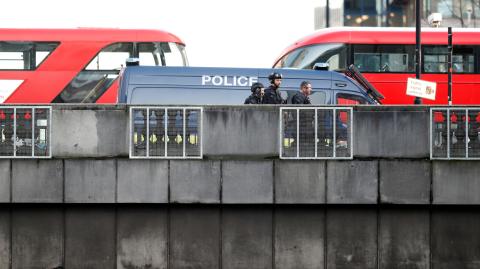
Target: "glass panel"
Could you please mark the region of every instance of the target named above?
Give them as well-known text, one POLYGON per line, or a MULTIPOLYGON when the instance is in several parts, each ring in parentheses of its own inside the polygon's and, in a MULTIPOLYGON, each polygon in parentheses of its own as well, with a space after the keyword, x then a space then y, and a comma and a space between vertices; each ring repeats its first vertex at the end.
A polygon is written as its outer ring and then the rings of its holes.
POLYGON ((457 157, 464 158, 466 157, 466 146, 465 141, 466 137, 465 126, 465 110, 450 110, 450 157, 453 158, 457 157))
POLYGON ((468 156, 474 158, 479 158, 480 156, 480 110, 469 110, 469 118, 468 133, 469 137, 468 152, 468 156))
POLYGON ((147 109, 133 109, 132 112, 133 121, 132 140, 131 142, 133 146, 132 149, 132 156, 146 156, 146 133, 147 109))
POLYGON ((183 46, 176 43, 170 42, 168 43, 160 43, 162 47, 165 57, 166 65, 169 66, 186 66, 187 64, 183 46))
POLYGON ((133 55, 133 43, 115 43, 101 50, 101 52, 86 66, 85 70, 119 70, 125 65, 126 59, 133 55))
POLYGON ((200 151, 201 139, 200 135, 201 111, 199 110, 186 109, 186 142, 185 140, 186 146, 186 156, 200 156, 200 151))
POLYGON ((16 110, 17 114, 16 119, 17 117, 16 126, 16 156, 32 156, 32 108, 20 108, 16 110))
MULTIPOLYGON (((424 46, 423 51, 424 49, 424 73, 447 73, 448 69, 448 50, 447 46, 424 46)), ((467 46, 454 46, 453 50, 452 61, 452 67, 454 73, 474 73, 474 48, 467 46)))
POLYGON ((150 156, 165 156, 165 109, 150 109, 149 114, 149 152, 150 156))
POLYGON ((296 141, 297 137, 297 111, 293 109, 288 109, 283 111, 282 117, 283 123, 282 121, 283 131, 282 129, 283 137, 283 141, 281 141, 282 145, 282 157, 297 157, 297 145, 296 141))
POLYGON ((299 112, 300 113, 299 118, 300 122, 299 129, 299 149, 300 157, 315 157, 315 109, 300 109, 299 112))
POLYGON ((34 42, 6 42, 2 41, 0 44, 0 69, 11 70, 33 70, 37 68, 46 58, 58 45, 58 43, 34 42))
POLYGON ((340 105, 350 105, 367 104, 367 101, 361 96, 354 95, 350 94, 341 93, 337 94, 337 104, 340 105))
POLYGON ((275 68, 291 68, 308 69, 312 69, 315 63, 329 63, 329 70, 344 69, 346 66, 346 45, 338 43, 332 43, 330 44, 322 44, 310 46, 303 47, 295 50, 286 55, 276 64, 275 68))
POLYGON ((113 83, 117 79, 119 71, 81 71, 63 90, 53 101, 55 103, 95 103, 105 92, 113 83))
POLYGON ((171 157, 178 156, 183 156, 183 109, 167 109, 168 116, 167 131, 167 156, 171 157))
POLYGON ((328 110, 318 109, 317 114, 317 157, 333 157, 333 110, 328 110))
POLYGON ((50 114, 49 109, 41 108, 35 108, 35 122, 34 137, 35 141, 34 156, 50 156, 49 147, 50 135, 49 130, 50 114))
POLYGON ((351 128, 350 124, 351 120, 351 111, 346 109, 337 109, 336 112, 336 157, 351 157, 351 128))
POLYGON ((12 107, 7 109, 0 109, 0 117, 1 133, 0 154, 3 156, 13 156, 13 140, 14 128, 13 123, 14 115, 14 110, 12 107))
POLYGON ((431 138, 432 144, 432 158, 447 158, 447 121, 446 123, 447 115, 447 110, 432 110, 432 140, 431 138))
POLYGON ((165 61, 163 53, 161 49, 160 43, 155 43, 151 42, 153 43, 142 43, 138 44, 138 48, 140 63, 140 65, 145 66, 160 66, 165 65, 165 61))
POLYGON ((414 46, 396 45, 354 45, 354 62, 358 69, 362 72, 414 72, 414 46))

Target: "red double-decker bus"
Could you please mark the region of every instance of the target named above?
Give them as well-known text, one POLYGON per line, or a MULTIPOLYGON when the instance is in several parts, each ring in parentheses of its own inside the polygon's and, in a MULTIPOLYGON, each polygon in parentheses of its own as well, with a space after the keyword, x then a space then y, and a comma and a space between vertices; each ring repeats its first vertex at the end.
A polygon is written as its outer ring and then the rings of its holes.
POLYGON ((153 30, 81 28, 77 29, 0 29, 0 103, 117 103, 118 82, 117 78, 120 70, 125 64, 127 58, 139 58, 141 65, 174 66, 188 66, 185 50, 185 44, 176 36, 168 32, 153 30))
MULTIPOLYGON (((347 27, 343 28, 331 28, 320 30, 296 42, 287 48, 274 63, 275 68, 299 68, 310 69, 317 62, 328 63, 331 70, 344 69, 351 64, 355 64, 364 75, 385 97, 383 104, 413 104, 414 98, 406 95, 407 77, 415 77, 415 28, 354 28, 347 27)), ((480 104, 480 29, 453 29, 453 73, 452 100, 453 104, 480 104)), ((436 100, 423 99, 424 104, 448 104, 448 77, 447 73, 448 37, 447 28, 422 28, 421 40, 422 44, 422 79, 437 83, 436 100)))

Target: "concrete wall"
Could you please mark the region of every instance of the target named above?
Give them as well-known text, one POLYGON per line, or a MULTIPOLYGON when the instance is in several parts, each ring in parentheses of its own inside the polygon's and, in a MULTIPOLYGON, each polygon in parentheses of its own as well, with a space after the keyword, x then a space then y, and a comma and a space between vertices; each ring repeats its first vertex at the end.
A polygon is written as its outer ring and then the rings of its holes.
POLYGON ((0 208, 0 268, 53 268, 60 266, 67 268, 229 268, 375 268, 425 268, 476 268, 480 260, 479 239, 480 212, 474 208, 460 208, 414 209, 409 207, 381 208, 366 206, 354 208, 342 206, 282 206, 276 207, 264 206, 172 205, 168 206, 138 205, 97 206, 92 204, 81 206, 72 204, 67 206, 12 205, 0 208))

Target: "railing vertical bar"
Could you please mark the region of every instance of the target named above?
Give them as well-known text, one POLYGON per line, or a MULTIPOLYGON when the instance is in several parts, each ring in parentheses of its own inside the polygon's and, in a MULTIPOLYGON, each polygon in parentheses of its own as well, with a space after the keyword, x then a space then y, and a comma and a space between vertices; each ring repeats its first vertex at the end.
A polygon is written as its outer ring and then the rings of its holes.
POLYGON ((296 144, 297 148, 297 158, 299 158, 299 143, 300 145, 299 137, 300 129, 299 131, 300 121, 299 123, 300 119, 299 114, 300 109, 298 107, 297 110, 297 138, 296 144))
POLYGON ((32 119, 31 125, 32 129, 31 142, 31 157, 34 157, 35 155, 34 148, 35 150, 34 144, 34 140, 35 120, 35 109, 36 108, 32 107, 32 115, 31 119, 32 119))
POLYGON ((450 110, 449 108, 445 109, 447 110, 447 159, 450 159, 450 110))
POLYGON ((186 158, 186 114, 187 116, 186 112, 186 108, 183 108, 183 158, 186 158))
POLYGON ((146 157, 150 157, 149 149, 150 139, 150 109, 148 106, 146 109, 146 135, 145 139, 146 147, 146 157))
POLYGON ((13 138, 13 156, 16 157, 16 137, 17 125, 16 116, 17 110, 16 112, 16 107, 14 107, 13 120, 13 131, 14 129, 13 138))
POLYGON ((333 143, 333 158, 336 158, 336 108, 333 108, 333 135, 332 139, 333 143))
POLYGON ((318 158, 318 148, 317 150, 318 142, 318 136, 317 131, 318 133, 318 126, 317 128, 318 122, 318 108, 315 108, 314 124, 315 124, 314 130, 315 152, 315 158, 318 158))
POLYGON ((167 131, 168 123, 168 111, 167 107, 165 107, 164 112, 164 157, 167 157, 167 150, 168 144, 167 146, 168 135, 167 131))

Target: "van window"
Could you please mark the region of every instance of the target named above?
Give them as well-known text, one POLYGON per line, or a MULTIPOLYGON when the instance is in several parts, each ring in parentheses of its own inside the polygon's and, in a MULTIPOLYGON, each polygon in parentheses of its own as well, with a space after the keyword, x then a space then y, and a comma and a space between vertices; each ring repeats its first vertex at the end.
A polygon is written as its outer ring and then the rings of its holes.
POLYGON ((335 102, 339 105, 352 105, 367 104, 367 100, 363 97, 361 96, 343 93, 338 93, 336 98, 337 102, 335 102))

